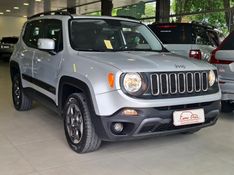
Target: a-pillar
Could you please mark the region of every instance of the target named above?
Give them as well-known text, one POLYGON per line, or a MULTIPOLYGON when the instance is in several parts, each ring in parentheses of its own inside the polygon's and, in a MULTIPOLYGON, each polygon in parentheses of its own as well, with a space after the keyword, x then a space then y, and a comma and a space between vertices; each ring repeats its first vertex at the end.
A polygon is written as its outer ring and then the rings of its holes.
POLYGON ((156 0, 156 22, 169 22, 170 8, 170 0, 156 0))
POLYGON ((112 12, 113 6, 112 0, 101 0, 101 15, 106 16, 112 16, 112 12))
POLYGON ((72 14, 76 14, 76 6, 75 8, 76 4, 76 0, 67 0, 67 11, 72 14))

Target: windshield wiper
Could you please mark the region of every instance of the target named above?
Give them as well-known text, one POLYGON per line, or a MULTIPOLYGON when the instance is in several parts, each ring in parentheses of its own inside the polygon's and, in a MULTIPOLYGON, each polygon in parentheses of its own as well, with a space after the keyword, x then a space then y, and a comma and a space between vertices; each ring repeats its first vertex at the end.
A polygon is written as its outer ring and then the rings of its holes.
POLYGON ((154 51, 151 49, 144 49, 130 48, 120 48, 122 49, 117 49, 114 51, 154 51))
POLYGON ((108 50, 102 49, 77 49, 78 51, 82 51, 91 52, 89 51, 94 52, 106 52, 108 50))

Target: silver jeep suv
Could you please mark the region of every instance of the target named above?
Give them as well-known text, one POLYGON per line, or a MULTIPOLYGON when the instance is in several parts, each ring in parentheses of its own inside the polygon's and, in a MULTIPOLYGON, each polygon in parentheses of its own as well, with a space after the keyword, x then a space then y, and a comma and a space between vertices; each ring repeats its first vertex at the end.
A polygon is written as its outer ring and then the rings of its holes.
POLYGON ((212 125, 216 123, 219 111, 221 95, 217 79, 217 72, 215 67, 207 63, 182 58, 168 52, 147 26, 135 20, 111 17, 73 16, 69 15, 64 12, 58 12, 53 15, 46 14, 33 16, 25 24, 18 43, 10 61, 10 66, 12 82, 12 95, 15 108, 20 111, 32 109, 32 100, 36 99, 57 112, 63 116, 65 134, 70 147, 78 153, 90 152, 98 149, 102 141, 114 141, 139 138, 157 135, 163 135, 175 133, 193 133, 204 127, 212 125))

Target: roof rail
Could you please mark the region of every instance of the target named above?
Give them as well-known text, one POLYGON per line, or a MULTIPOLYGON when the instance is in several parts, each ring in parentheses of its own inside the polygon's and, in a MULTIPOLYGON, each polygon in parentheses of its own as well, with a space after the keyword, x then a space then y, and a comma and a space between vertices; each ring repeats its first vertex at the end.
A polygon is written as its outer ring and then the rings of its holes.
POLYGON ((36 14, 32 16, 28 17, 28 19, 32 19, 37 17, 49 15, 59 15, 70 16, 72 19, 73 17, 69 12, 60 10, 55 10, 57 11, 49 11, 36 14))
POLYGON ((130 19, 135 20, 140 20, 136 18, 131 16, 117 15, 118 16, 114 16, 112 17, 117 17, 130 19))

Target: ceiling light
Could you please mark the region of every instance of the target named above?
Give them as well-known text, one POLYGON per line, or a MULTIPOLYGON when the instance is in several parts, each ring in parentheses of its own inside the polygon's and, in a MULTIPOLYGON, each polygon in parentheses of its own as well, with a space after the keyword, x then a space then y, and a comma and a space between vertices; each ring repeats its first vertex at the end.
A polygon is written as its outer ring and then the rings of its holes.
POLYGON ((18 10, 20 8, 18 7, 14 7, 14 9, 18 10))
POLYGON ((0 11, 0 15, 3 15, 5 13, 1 12, 0 11))
POLYGON ((12 11, 10 10, 6 10, 7 13, 8 11, 8 13, 12 11))
POLYGON ((22 17, 27 18, 27 16, 24 16, 22 17))
POLYGON ((29 6, 29 3, 24 3, 25 6, 29 6))
POLYGON ((41 2, 41 0, 34 0, 37 2, 41 2))

